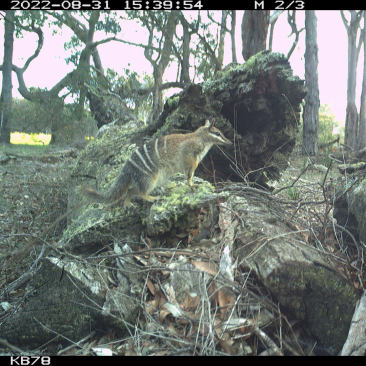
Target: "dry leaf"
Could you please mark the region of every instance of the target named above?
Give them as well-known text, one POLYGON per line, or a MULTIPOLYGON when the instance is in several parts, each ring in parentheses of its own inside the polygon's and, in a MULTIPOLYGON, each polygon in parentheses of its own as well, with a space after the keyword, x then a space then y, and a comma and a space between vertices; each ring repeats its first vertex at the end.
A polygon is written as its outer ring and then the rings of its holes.
POLYGON ((181 308, 184 310, 189 310, 193 311, 196 310, 198 305, 200 301, 200 296, 196 295, 197 296, 192 296, 187 292, 186 291, 186 296, 182 304, 181 303, 181 308))
POLYGON ((232 353, 231 348, 228 343, 227 340, 221 339, 218 337, 218 340, 220 345, 226 353, 231 355, 232 353))
POLYGON ((183 312, 177 305, 167 302, 165 304, 161 306, 162 310, 166 310, 167 311, 175 317, 179 317, 182 316, 183 312))
POLYGON ((133 344, 127 351, 126 349, 125 355, 128 356, 138 356, 138 354, 135 350, 133 346, 133 344))
POLYGON ((147 241, 149 248, 152 248, 153 246, 153 244, 151 240, 146 236, 145 239, 147 241))
POLYGON ((149 280, 146 283, 148 288, 153 296, 154 295, 156 294, 156 293, 154 284, 149 280))
POLYGON ((215 265, 211 262, 195 261, 193 261, 192 264, 198 269, 203 272, 210 274, 214 276, 217 274, 217 270, 215 265))
POLYGON ((158 352, 152 356, 164 356, 168 351, 169 350, 164 350, 159 352, 158 352))
POLYGON ((166 310, 161 310, 159 314, 159 322, 162 323, 163 323, 163 322, 166 317, 166 316, 170 314, 170 312, 166 310))
POLYGON ((217 291, 217 297, 218 303, 220 308, 221 318, 224 319, 226 313, 231 310, 235 302, 235 298, 234 294, 230 294, 231 291, 228 291, 228 289, 223 288, 217 291))

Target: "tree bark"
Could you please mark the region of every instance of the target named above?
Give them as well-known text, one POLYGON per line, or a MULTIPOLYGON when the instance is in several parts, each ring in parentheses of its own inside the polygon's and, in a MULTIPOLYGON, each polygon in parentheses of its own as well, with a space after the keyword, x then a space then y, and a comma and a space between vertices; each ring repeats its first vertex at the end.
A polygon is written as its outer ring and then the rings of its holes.
POLYGON ((303 154, 316 155, 318 151, 317 139, 318 137, 319 111, 320 103, 319 96, 318 73, 318 57, 317 34, 317 19, 314 10, 310 10, 306 12, 305 18, 306 38, 305 65, 305 76, 308 93, 305 99, 306 103, 304 108, 303 119, 303 154))
MULTIPOLYGON (((333 348, 336 353, 341 349, 346 338, 353 312, 352 308, 357 300, 358 296, 352 285, 337 272, 325 253, 316 249, 303 239, 308 235, 303 236, 290 230, 283 222, 285 221, 281 213, 281 206, 257 194, 248 191, 242 194, 245 204, 233 193, 226 204, 229 208, 227 218, 234 217, 230 212, 239 212, 244 207, 243 215, 247 213, 251 217, 246 223, 251 230, 240 231, 240 223, 235 229, 234 257, 245 258, 244 262, 255 275, 275 297, 281 305, 292 312, 296 318, 305 321, 312 333, 325 345, 333 348)), ((220 227, 221 231, 230 225, 230 221, 226 220, 225 224, 220 227)), ((235 218, 232 224, 239 221, 235 218)))
POLYGON ((220 70, 222 69, 224 56, 225 46, 225 37, 227 29, 226 24, 228 13, 228 11, 223 10, 222 13, 221 23, 219 36, 218 55, 218 61, 219 69, 216 69, 215 73, 220 70))
POLYGON ((184 16, 182 16, 181 23, 182 23, 183 31, 182 52, 181 66, 181 70, 180 81, 184 83, 189 83, 190 81, 189 69, 190 65, 189 61, 190 53, 190 49, 191 33, 189 30, 188 22, 184 19, 184 16))
POLYGON ((340 354, 342 356, 364 356, 366 351, 366 339, 364 330, 366 326, 366 294, 365 291, 362 295, 356 308, 352 320, 351 325, 347 339, 344 345, 340 354))
POLYGON ((272 48, 273 38, 274 28, 277 20, 284 10, 275 10, 271 15, 269 20, 270 28, 268 51, 272 52, 272 48))
POLYGON ((86 40, 84 36, 85 42, 85 47, 81 53, 80 58, 77 69, 77 83, 79 84, 80 90, 78 105, 75 112, 78 119, 82 119, 83 114, 84 110, 84 106, 86 99, 88 95, 88 92, 84 85, 84 81, 88 81, 90 73, 90 63, 92 54, 94 54, 94 58, 97 62, 95 66, 100 68, 99 72, 103 72, 101 61, 97 50, 94 45, 94 35, 96 26, 99 19, 100 13, 98 12, 92 12, 89 21, 89 28, 86 32, 86 40))
POLYGON ((350 9, 351 18, 349 25, 344 15, 343 11, 341 11, 342 19, 346 28, 348 37, 348 70, 347 93, 346 123, 345 126, 345 145, 351 148, 357 148, 358 144, 358 114, 355 102, 356 94, 357 72, 358 53, 357 42, 357 34, 361 18, 361 13, 350 9))
POLYGON ((152 65, 153 67, 154 84, 153 99, 153 109, 149 119, 153 121, 157 119, 163 108, 162 97, 162 93, 159 87, 163 81, 163 74, 170 61, 170 57, 172 53, 173 39, 178 21, 178 15, 174 12, 170 12, 167 16, 166 25, 159 25, 163 34, 162 39, 163 47, 159 50, 159 54, 154 60, 152 53, 153 48, 154 30, 159 19, 155 19, 154 16, 148 27, 149 31, 149 47, 145 48, 145 56, 152 65))
POLYGON ((13 46, 14 40, 14 24, 13 20, 14 16, 14 11, 8 10, 5 13, 5 23, 4 46, 4 60, 2 69, 3 79, 2 83, 1 102, 1 117, 0 142, 10 144, 11 120, 11 114, 12 92, 12 79, 11 75, 12 71, 13 46))
POLYGON ((231 10, 231 26, 230 33, 231 41, 232 57, 232 61, 233 63, 237 63, 236 48, 235 34, 236 22, 236 10, 231 10))
POLYGON ((244 60, 245 60, 261 51, 266 50, 266 42, 269 24, 270 15, 270 11, 264 10, 260 11, 256 11, 246 10, 243 16, 241 32, 242 36, 242 43, 243 49, 242 53, 244 60))
MULTIPOLYGON (((361 99, 360 114, 359 130, 358 147, 360 149, 362 149, 366 147, 366 26, 364 25, 363 33, 362 34, 363 38, 364 52, 364 60, 363 79, 361 99)), ((364 24, 366 24, 366 12, 364 12, 364 24)))

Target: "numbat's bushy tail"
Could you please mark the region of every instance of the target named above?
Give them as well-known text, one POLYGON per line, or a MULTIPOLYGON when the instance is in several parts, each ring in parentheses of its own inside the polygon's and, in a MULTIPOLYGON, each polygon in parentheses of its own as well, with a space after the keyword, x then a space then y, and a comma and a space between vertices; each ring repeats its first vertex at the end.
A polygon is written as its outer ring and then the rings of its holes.
POLYGON ((196 169, 198 165, 213 145, 232 145, 232 142, 226 138, 220 130, 214 127, 214 120, 210 121, 206 120, 205 125, 199 128, 194 132, 186 134, 173 134, 161 137, 145 144, 134 152, 122 169, 120 174, 110 189, 103 193, 97 191, 87 187, 82 187, 82 191, 88 196, 94 200, 101 202, 110 203, 116 202, 125 196, 125 205, 129 207, 131 196, 138 195, 148 201, 152 201, 156 198, 148 195, 157 187, 163 184, 168 178, 177 173, 184 173, 188 182, 189 186, 193 186, 192 180, 196 169))
POLYGON ((128 177, 126 175, 122 176, 123 170, 122 170, 121 174, 115 181, 109 190, 104 192, 100 192, 89 187, 81 187, 82 192, 90 198, 95 201, 109 204, 117 201, 124 197, 127 191, 130 182, 126 182, 128 177))

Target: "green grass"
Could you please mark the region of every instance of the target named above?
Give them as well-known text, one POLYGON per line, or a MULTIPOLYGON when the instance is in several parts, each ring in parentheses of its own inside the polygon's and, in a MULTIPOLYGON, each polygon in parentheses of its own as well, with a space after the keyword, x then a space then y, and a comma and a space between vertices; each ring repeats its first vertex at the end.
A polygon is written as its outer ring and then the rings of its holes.
POLYGON ((11 154, 28 156, 31 155, 41 155, 48 151, 52 151, 53 150, 53 146, 49 145, 44 146, 42 145, 25 145, 18 144, 14 145, 0 145, 0 154, 3 153, 11 154))
POLYGON ((293 186, 291 187, 289 187, 287 191, 287 196, 288 194, 289 199, 294 200, 298 200, 300 197, 300 192, 297 187, 293 186))

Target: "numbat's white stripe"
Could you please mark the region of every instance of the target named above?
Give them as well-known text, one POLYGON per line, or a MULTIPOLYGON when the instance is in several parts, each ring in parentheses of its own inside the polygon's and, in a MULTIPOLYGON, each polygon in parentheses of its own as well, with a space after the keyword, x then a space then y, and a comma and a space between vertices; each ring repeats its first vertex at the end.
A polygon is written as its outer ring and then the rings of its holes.
POLYGON ((154 162, 153 162, 151 158, 148 150, 146 144, 143 145, 145 146, 143 146, 145 154, 151 164, 152 167, 157 167, 154 162))
POLYGON ((145 166, 152 174, 153 171, 152 170, 145 160, 142 156, 139 150, 136 150, 136 153, 137 155, 145 166))

